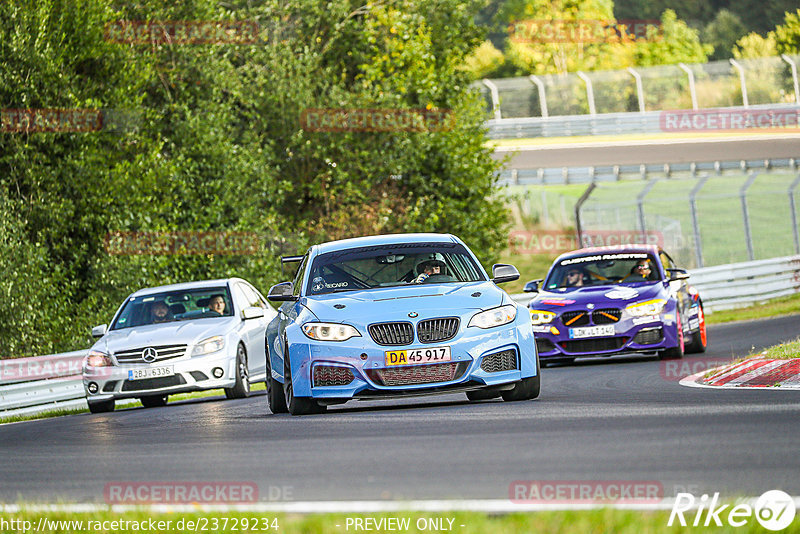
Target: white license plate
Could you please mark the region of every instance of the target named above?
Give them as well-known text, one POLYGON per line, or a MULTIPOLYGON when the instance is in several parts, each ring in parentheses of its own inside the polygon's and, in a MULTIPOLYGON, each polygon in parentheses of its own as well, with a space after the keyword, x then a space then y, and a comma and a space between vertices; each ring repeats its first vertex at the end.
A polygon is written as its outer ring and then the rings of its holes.
POLYGON ((128 375, 128 380, 137 380, 169 376, 175 375, 173 366, 163 366, 161 367, 157 367, 145 368, 129 370, 128 375))
POLYGON ((601 325, 603 326, 598 326, 575 328, 569 329, 569 335, 570 339, 574 339, 592 337, 614 336, 615 332, 614 325, 601 325))
POLYGON ((387 366, 424 364, 451 361, 451 350, 449 346, 443 347, 429 347, 425 348, 396 350, 385 351, 385 360, 387 366))

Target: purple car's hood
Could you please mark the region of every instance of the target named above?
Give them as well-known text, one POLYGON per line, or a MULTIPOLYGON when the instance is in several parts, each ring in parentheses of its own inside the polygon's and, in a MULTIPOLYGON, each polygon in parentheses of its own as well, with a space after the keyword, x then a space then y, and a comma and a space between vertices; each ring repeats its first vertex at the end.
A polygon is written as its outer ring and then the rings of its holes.
POLYGON ((529 307, 543 308, 550 310, 573 308, 584 308, 586 304, 591 303, 600 308, 606 308, 615 307, 620 308, 632 303, 658 298, 664 298, 665 292, 664 285, 660 282, 625 285, 610 285, 575 288, 563 288, 553 291, 542 291, 530 302, 529 307))

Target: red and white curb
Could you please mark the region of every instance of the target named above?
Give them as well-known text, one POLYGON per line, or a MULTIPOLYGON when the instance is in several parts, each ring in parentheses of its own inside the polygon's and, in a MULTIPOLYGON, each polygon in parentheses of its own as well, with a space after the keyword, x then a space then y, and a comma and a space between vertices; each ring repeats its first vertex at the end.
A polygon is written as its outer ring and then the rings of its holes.
POLYGON ((734 364, 726 365, 709 370, 704 370, 684 378, 679 382, 682 386, 720 389, 765 388, 785 390, 795 390, 800 389, 800 358, 785 360, 779 360, 755 357, 734 364))

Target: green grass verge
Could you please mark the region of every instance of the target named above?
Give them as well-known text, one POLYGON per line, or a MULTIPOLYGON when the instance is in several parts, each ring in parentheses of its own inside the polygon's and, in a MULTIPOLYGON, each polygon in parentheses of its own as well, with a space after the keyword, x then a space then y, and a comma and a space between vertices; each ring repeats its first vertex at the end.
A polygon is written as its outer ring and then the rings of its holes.
MULTIPOLYGON (((6 521, 25 521, 17 531, 33 531, 39 524, 40 518, 46 518, 49 523, 37 532, 129 532, 134 531, 157 532, 275 532, 304 534, 366 531, 355 527, 355 519, 370 519, 376 522, 383 518, 394 518, 408 521, 408 529, 376 528, 372 522, 370 532, 430 532, 438 529, 423 526, 435 524, 424 520, 440 521, 445 527, 452 525, 452 532, 461 534, 526 533, 571 533, 594 534, 606 533, 629 534, 668 532, 673 533, 712 531, 746 533, 765 531, 752 516, 743 527, 714 528, 667 526, 670 511, 649 512, 605 509, 586 511, 556 511, 494 515, 471 512, 447 512, 437 513, 399 512, 387 514, 319 514, 297 515, 231 512, 211 513, 157 513, 143 509, 124 513, 105 512, 83 513, 50 512, 46 513, 24 511, 18 514, 1 514, 0 518, 6 521), (145 528, 133 529, 131 523, 112 525, 106 521, 144 522, 145 528), (164 521, 156 529, 148 528, 150 521, 164 521), (57 525, 59 521, 83 522, 57 525), (226 519, 228 528, 222 528, 226 519)), ((798 532, 797 520, 782 533, 798 532)), ((685 513, 687 524, 694 520, 693 514, 685 513)), ((0 532, 16 532, 18 529, 4 528, 0 532)), ((721 514, 721 521, 726 521, 727 515, 721 514)))
POLYGON ((778 298, 765 303, 744 308, 740 308, 733 310, 726 310, 718 311, 706 316, 707 323, 712 324, 761 319, 766 318, 800 313, 800 294, 778 298))
POLYGON ((752 354, 747 357, 752 357, 756 356, 768 359, 773 359, 786 360, 800 358, 800 337, 798 339, 770 347, 759 353, 752 354))

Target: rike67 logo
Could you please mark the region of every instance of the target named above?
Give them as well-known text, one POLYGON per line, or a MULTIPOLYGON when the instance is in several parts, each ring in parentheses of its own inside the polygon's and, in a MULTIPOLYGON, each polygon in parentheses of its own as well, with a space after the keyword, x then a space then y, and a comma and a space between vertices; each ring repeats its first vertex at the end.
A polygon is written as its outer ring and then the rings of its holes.
POLYGON ((786 493, 780 490, 770 490, 761 495, 753 505, 747 502, 734 504, 721 504, 718 491, 711 497, 705 494, 698 499, 692 493, 679 493, 674 502, 667 525, 670 528, 676 520, 682 526, 716 526, 721 527, 726 523, 733 527, 740 527, 746 525, 754 517, 759 524, 764 528, 771 531, 778 531, 787 528, 795 518, 796 512, 796 505, 794 499, 786 493))

